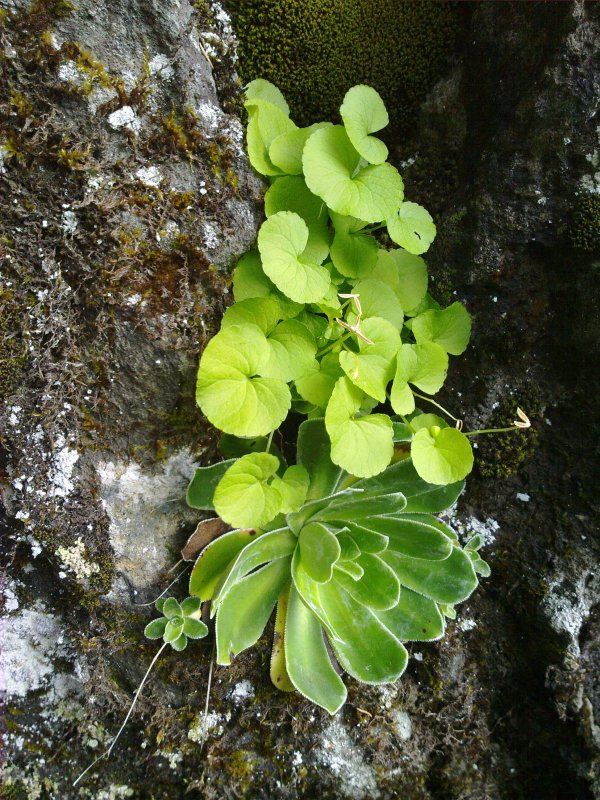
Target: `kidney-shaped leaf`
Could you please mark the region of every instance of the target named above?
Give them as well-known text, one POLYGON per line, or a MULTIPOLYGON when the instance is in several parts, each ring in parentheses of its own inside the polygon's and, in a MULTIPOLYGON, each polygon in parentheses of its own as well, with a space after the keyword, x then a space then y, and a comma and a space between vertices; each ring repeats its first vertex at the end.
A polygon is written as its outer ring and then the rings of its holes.
POLYGON ((261 100, 269 102, 276 106, 287 116, 289 116, 290 110, 283 94, 278 87, 267 80, 263 79, 255 79, 247 84, 244 90, 245 100, 245 104, 251 106, 254 101, 261 100))
POLYGON ((428 282, 427 265, 423 259, 404 250, 386 250, 380 249, 372 277, 385 282, 394 290, 399 299, 401 306, 405 311, 410 312, 418 307, 426 296, 428 282))
POLYGON ((289 211, 298 214, 307 225, 309 234, 304 254, 305 259, 321 264, 329 253, 330 235, 328 225, 328 216, 327 209, 322 200, 310 191, 302 177, 286 176, 275 180, 265 195, 265 211, 267 218, 283 211, 289 211))
POLYGON ((258 245, 265 273, 281 291, 293 300, 302 303, 317 303, 324 298, 330 285, 330 275, 328 270, 309 260, 304 256, 309 234, 307 225, 297 213, 284 211, 276 213, 265 221, 259 230, 258 245))
POLYGON ((386 386, 393 376, 394 362, 400 346, 400 336, 398 330, 387 320, 376 317, 370 317, 364 321, 361 327, 362 333, 369 339, 371 343, 366 342, 360 338, 358 343, 359 349, 358 353, 347 350, 340 353, 340 364, 347 376, 352 382, 366 393, 380 402, 384 402, 386 398, 386 386))
POLYGON ((348 136, 354 147, 365 160, 372 164, 382 164, 387 160, 388 150, 385 144, 377 138, 369 135, 387 126, 389 122, 388 114, 380 95, 372 87, 364 85, 357 85, 348 90, 344 98, 340 111, 348 136))
MULTIPOLYGON (((404 317, 403 310, 397 295, 386 282, 370 278, 365 278, 356 283, 353 288, 353 292, 359 295, 362 310, 363 318, 377 317, 388 321, 398 329, 402 329, 404 317)), ((353 321, 354 317, 349 317, 349 322, 353 321)))
POLYGON ((328 121, 321 123, 316 123, 308 127, 295 129, 281 135, 274 139, 271 144, 269 150, 269 156, 274 165, 289 175, 298 175, 302 174, 302 155, 305 144, 308 138, 317 130, 332 126, 328 121))
POLYGON ((474 460, 472 448, 468 438, 461 432, 453 428, 448 427, 440 429, 436 425, 429 428, 422 428, 416 432, 411 445, 411 455, 415 469, 422 478, 429 483, 441 485, 451 484, 462 480, 472 469, 474 460))
POLYGON ((396 213, 389 217, 386 221, 388 232, 392 240, 410 253, 417 255, 424 253, 428 250, 436 235, 436 228, 431 216, 422 206, 412 202, 404 202, 396 213))
POLYGON ((260 98, 256 98, 246 102, 249 118, 246 135, 248 154, 251 164, 259 173, 269 176, 281 175, 283 171, 273 164, 269 156, 269 149, 273 140, 282 135, 296 129, 295 125, 279 106, 260 98))
POLYGON ((341 125, 315 131, 307 141, 303 153, 303 165, 306 182, 310 190, 324 200, 330 209, 339 214, 352 216, 371 224, 391 217, 399 207, 403 197, 403 182, 397 170, 390 164, 371 165, 357 169, 361 158, 341 125))
POLYGON ((234 527, 241 528, 246 527, 261 528, 273 519, 280 511, 282 504, 282 497, 278 489, 268 483, 279 468, 279 460, 276 456, 266 453, 253 453, 244 456, 234 462, 225 473, 215 491, 214 498, 215 510, 223 520, 234 527))
POLYGON ((208 343, 201 358, 196 387, 196 399, 207 418, 217 427, 227 433, 244 437, 266 435, 278 427, 286 416, 291 404, 291 397, 288 386, 281 380, 259 377, 271 357, 271 350, 264 334, 256 325, 233 325, 220 332, 208 343))
POLYGON ((457 301, 445 309, 441 310, 428 310, 413 319, 411 323, 411 328, 415 336, 417 343, 432 342, 436 343, 449 353, 453 355, 459 355, 464 352, 469 342, 471 331, 471 318, 463 304, 457 301))
POLYGON ((326 410, 325 423, 332 445, 331 457, 333 461, 350 473, 360 477, 369 477, 383 471, 393 456, 393 426, 388 416, 383 414, 372 414, 356 417, 365 395, 347 378, 340 378, 336 384, 326 410))
POLYGON ((322 409, 327 406, 337 380, 344 374, 339 361, 339 354, 334 352, 325 354, 319 362, 315 361, 309 365, 302 375, 296 378, 295 386, 298 392, 303 399, 322 409))

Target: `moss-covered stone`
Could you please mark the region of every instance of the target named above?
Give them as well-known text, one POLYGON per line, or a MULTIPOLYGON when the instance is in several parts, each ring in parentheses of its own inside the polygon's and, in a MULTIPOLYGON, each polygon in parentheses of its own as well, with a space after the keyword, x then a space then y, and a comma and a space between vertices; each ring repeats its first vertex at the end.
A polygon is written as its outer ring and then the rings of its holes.
POLYGON ((239 40, 239 72, 244 82, 260 77, 268 79, 280 87, 289 102, 293 118, 303 125, 335 116, 346 91, 356 83, 367 83, 379 91, 390 111, 393 123, 405 122, 407 109, 429 89, 440 73, 454 42, 458 27, 456 12, 450 4, 418 0, 371 0, 367 2, 351 2, 347 0, 230 0, 228 5, 239 40))
POLYGON ((583 196, 579 199, 576 205, 570 230, 571 239, 574 246, 578 249, 596 253, 600 253, 600 195, 595 194, 583 196))

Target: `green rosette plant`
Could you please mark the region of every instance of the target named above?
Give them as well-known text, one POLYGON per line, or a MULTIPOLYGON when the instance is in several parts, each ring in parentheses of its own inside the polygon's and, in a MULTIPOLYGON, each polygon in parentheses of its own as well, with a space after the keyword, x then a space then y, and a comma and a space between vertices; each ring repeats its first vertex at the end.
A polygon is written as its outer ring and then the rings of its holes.
MULTIPOLYGON (((359 479, 332 462, 325 422, 316 418, 300 424, 297 447, 297 465, 284 469, 276 455, 252 452, 219 465, 223 476, 212 493, 210 473, 215 467, 196 470, 187 497, 192 506, 220 513, 221 519, 237 528, 221 535, 202 550, 192 570, 189 595, 211 604, 211 614, 216 619, 217 664, 229 665, 232 658, 257 642, 276 608, 275 632, 270 673, 275 686, 285 691, 295 690, 333 714, 344 704, 347 690, 340 676, 340 667, 359 682, 379 684, 396 680, 406 668, 408 657, 404 642, 440 639, 454 605, 465 600, 478 585, 477 573, 489 575, 489 568, 476 552, 482 540, 475 537, 462 549, 455 532, 435 515, 452 506, 465 486, 463 480, 441 486, 424 482, 410 458, 400 458, 376 476, 359 479)), ((400 424, 395 437, 402 440, 405 434, 400 424)))

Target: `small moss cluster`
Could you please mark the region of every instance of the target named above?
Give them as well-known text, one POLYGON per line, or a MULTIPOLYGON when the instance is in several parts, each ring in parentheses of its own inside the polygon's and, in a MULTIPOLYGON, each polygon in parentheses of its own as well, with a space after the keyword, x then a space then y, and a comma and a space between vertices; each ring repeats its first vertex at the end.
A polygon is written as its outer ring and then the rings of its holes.
POLYGON ((458 25, 455 9, 449 4, 420 0, 365 0, 358 2, 345 0, 229 0, 228 6, 239 41, 239 74, 244 82, 260 77, 270 80, 280 88, 290 103, 293 118, 301 124, 334 117, 347 90, 355 84, 366 83, 378 90, 390 110, 392 126, 406 117, 407 109, 430 88, 433 81, 439 76, 456 37, 458 25))
POLYGON ((477 467, 479 472, 484 478, 505 479, 509 477, 526 461, 532 457, 538 446, 540 434, 540 422, 543 422, 543 407, 539 392, 535 386, 528 386, 519 391, 518 395, 508 395, 502 399, 486 424, 485 428, 507 427, 513 419, 518 419, 517 406, 523 406, 532 422, 532 427, 526 430, 521 430, 516 433, 503 433, 492 436, 478 436, 478 448, 477 467))
POLYGON ((600 254, 600 194, 591 194, 579 198, 574 211, 570 234, 573 245, 578 249, 600 254))

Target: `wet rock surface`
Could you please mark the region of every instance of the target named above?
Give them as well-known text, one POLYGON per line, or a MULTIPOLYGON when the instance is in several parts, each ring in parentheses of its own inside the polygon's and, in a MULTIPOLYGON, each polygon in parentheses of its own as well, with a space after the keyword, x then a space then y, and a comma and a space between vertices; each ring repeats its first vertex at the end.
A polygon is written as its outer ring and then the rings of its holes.
MULTIPOLYGON (((350 681, 348 703, 336 718, 269 686, 267 638, 228 669, 215 667, 206 706, 212 646, 208 639, 161 660, 115 753, 75 789, 70 783, 110 742, 155 651, 140 635, 151 611, 144 606, 178 575, 178 551, 197 520, 182 500, 193 466, 214 457, 215 440, 193 405, 197 357, 227 304, 229 267, 253 241, 260 221, 262 186, 244 159, 230 25, 219 5, 120 0, 109 5, 0 3, 10 14, 0 17, 0 192, 1 464, 4 563, 0 671, 7 689, 4 713, 5 796, 20 798, 331 797, 481 800, 600 797, 600 654, 598 502, 599 265, 595 255, 574 246, 569 226, 579 197, 598 192, 600 18, 594 3, 464 4, 462 39, 447 75, 432 88, 407 136, 394 149, 411 198, 428 205, 438 221, 438 238, 429 256, 433 290, 441 301, 463 298, 474 316, 474 345, 454 364, 443 402, 474 428, 510 422, 517 404, 528 410, 536 429, 529 437, 479 442, 479 466, 455 515, 459 529, 484 533, 492 575, 463 607, 442 643, 413 645, 408 673, 392 687, 364 687, 350 681)), ((185 576, 173 589, 183 596, 185 576)))

